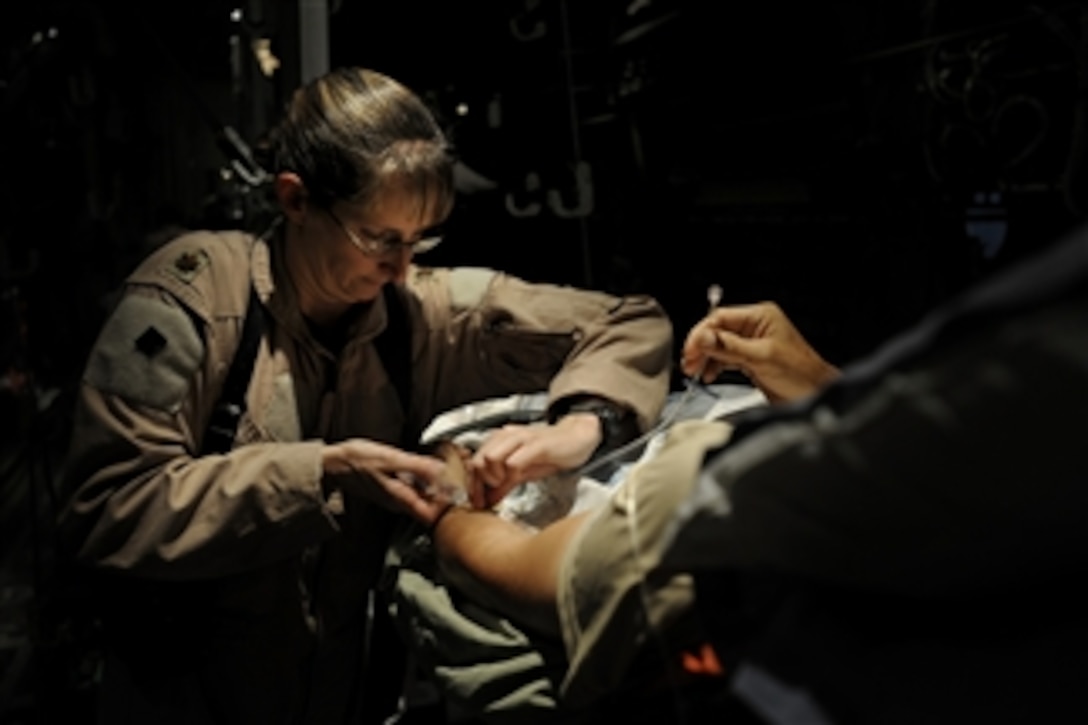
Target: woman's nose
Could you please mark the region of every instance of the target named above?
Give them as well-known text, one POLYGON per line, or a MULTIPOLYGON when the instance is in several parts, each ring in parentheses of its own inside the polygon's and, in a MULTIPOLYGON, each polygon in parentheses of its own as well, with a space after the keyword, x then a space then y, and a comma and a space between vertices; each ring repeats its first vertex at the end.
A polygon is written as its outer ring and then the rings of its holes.
POLYGON ((382 261, 382 265, 393 280, 398 283, 403 283, 406 279, 408 270, 413 255, 413 251, 410 246, 405 245, 399 249, 384 256, 382 261))

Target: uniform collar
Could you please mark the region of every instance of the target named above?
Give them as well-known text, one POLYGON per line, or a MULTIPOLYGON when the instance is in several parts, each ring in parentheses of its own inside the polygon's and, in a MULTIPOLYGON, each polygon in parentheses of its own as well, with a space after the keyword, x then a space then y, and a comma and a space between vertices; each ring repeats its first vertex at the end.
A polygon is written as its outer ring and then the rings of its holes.
MULTIPOLYGON (((251 263, 252 282, 259 298, 276 320, 283 324, 296 337, 316 344, 301 311, 296 292, 286 269, 282 224, 277 224, 254 244, 251 263)), ((380 295, 356 316, 348 330, 346 347, 356 340, 366 341, 372 339, 385 329, 388 319, 384 296, 380 295)))

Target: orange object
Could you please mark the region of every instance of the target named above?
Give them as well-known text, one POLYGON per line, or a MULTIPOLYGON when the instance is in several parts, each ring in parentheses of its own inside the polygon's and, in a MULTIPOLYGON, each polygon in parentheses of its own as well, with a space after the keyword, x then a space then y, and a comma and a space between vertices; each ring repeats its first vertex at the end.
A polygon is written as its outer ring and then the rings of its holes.
POLYGON ((712 676, 724 676, 724 670, 715 652, 709 643, 705 643, 695 652, 683 652, 681 661, 683 669, 687 672, 693 674, 712 676))

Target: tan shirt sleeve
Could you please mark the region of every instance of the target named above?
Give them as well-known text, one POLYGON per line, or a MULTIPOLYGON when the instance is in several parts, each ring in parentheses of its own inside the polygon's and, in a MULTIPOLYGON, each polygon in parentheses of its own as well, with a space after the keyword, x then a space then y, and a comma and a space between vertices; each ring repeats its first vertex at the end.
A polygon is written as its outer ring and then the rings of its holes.
POLYGON ((197 324, 166 292, 133 287, 106 324, 90 356, 77 401, 65 478, 73 494, 62 518, 62 532, 73 553, 81 562, 155 578, 183 579, 212 577, 256 568, 291 555, 335 532, 337 525, 321 491, 321 442, 257 443, 237 448, 224 455, 196 456, 216 377, 225 375, 226 364, 206 351, 197 324))
POLYGON ((591 394, 603 396, 634 410, 643 429, 651 425, 660 412, 668 392, 672 345, 672 325, 661 306, 649 296, 619 297, 600 292, 552 284, 531 283, 512 276, 481 269, 429 270, 415 281, 424 305, 428 310, 429 348, 420 367, 430 370, 436 414, 467 402, 518 392, 547 391, 550 403, 568 395, 591 394))

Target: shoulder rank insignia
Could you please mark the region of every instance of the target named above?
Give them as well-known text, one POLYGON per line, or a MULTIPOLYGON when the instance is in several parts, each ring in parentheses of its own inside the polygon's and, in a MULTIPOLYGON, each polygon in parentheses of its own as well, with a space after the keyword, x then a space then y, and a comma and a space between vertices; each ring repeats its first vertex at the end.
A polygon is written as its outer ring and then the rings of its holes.
POLYGON ((172 264, 168 266, 168 271, 180 280, 188 283, 192 281, 204 268, 210 264, 210 258, 206 251, 202 249, 196 250, 187 250, 178 255, 172 264))

